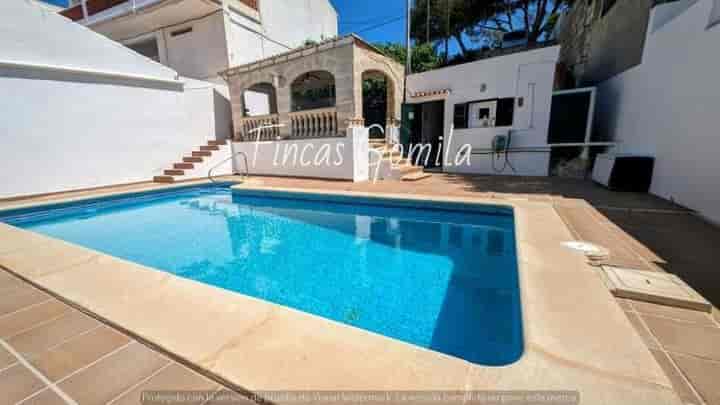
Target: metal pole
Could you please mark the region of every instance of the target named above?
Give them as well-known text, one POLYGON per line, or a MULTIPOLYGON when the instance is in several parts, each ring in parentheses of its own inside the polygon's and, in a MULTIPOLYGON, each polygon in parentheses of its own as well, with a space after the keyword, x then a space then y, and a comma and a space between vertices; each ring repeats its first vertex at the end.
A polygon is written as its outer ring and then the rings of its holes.
POLYGON ((88 12, 86 2, 86 0, 81 0, 81 6, 83 14, 83 19, 86 20, 87 20, 88 16, 88 12))
POLYGON ((406 25, 406 51, 407 55, 406 60, 406 75, 412 74, 412 67, 411 62, 412 58, 411 35, 411 0, 407 0, 406 25))
POLYGON ((426 43, 430 43, 430 19, 431 9, 430 4, 431 6, 431 0, 426 0, 427 2, 426 24, 426 43))

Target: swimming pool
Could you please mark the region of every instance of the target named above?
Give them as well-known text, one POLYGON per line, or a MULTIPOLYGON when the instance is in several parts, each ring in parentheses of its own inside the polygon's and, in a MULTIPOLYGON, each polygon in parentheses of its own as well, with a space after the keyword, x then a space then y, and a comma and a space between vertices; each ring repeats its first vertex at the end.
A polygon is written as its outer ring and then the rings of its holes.
POLYGON ((475 208, 451 204, 414 207, 397 201, 326 197, 299 198, 295 195, 253 195, 234 193, 226 186, 204 186, 0 213, 1 221, 184 277, 300 310, 484 365, 505 365, 515 362, 523 353, 523 336, 513 216, 511 210, 498 207, 475 208))

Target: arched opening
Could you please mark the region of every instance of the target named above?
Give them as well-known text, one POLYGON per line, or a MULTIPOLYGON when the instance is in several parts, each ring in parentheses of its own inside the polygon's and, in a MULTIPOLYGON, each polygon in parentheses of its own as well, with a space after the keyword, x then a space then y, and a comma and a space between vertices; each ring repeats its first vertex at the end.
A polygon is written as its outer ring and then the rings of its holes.
POLYGON ((269 83, 258 83, 245 90, 243 94, 244 112, 246 117, 265 116, 263 115, 277 114, 277 101, 275 87, 269 83))
MULTIPOLYGON (((365 71, 362 76, 362 83, 363 117, 365 121, 365 126, 369 127, 376 124, 385 129, 388 118, 392 118, 393 99, 393 89, 390 81, 385 73, 378 71, 365 71)), ((383 138, 384 134, 379 128, 375 127, 370 130, 369 138, 383 138)))
POLYGON ((334 77, 331 73, 324 71, 314 71, 312 72, 304 73, 294 80, 291 86, 291 108, 293 112, 299 111, 334 107, 336 103, 336 90, 334 77))

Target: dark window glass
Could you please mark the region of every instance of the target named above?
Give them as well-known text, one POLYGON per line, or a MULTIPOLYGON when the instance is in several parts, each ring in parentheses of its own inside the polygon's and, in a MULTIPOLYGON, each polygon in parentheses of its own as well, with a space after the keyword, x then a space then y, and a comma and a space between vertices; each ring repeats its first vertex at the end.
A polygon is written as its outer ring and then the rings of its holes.
POLYGON ((454 124, 455 128, 468 128, 468 105, 464 103, 462 104, 454 104, 454 124))
POLYGON ((504 98, 498 100, 496 116, 495 127, 501 127, 512 126, 513 124, 515 100, 514 98, 504 98))

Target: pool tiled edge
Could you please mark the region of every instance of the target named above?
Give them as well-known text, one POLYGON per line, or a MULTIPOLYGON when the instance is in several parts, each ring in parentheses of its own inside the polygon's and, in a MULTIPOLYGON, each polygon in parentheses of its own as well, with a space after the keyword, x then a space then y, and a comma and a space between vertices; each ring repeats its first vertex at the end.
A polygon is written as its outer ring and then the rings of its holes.
POLYGON ((423 196, 235 186, 242 190, 340 196, 346 198, 391 199, 421 205, 426 202, 508 207, 514 209, 527 351, 517 363, 504 367, 484 367, 284 307, 181 278, 98 253, 89 255, 87 249, 0 224, 0 265, 35 284, 242 389, 250 391, 281 389, 383 389, 512 390, 535 389, 579 390, 583 403, 671 404, 677 401, 669 382, 596 273, 580 255, 562 248, 559 243, 573 238, 549 203, 423 196), (49 252, 38 259, 38 252, 50 246, 49 252), (52 260, 58 254, 63 260, 52 260))

